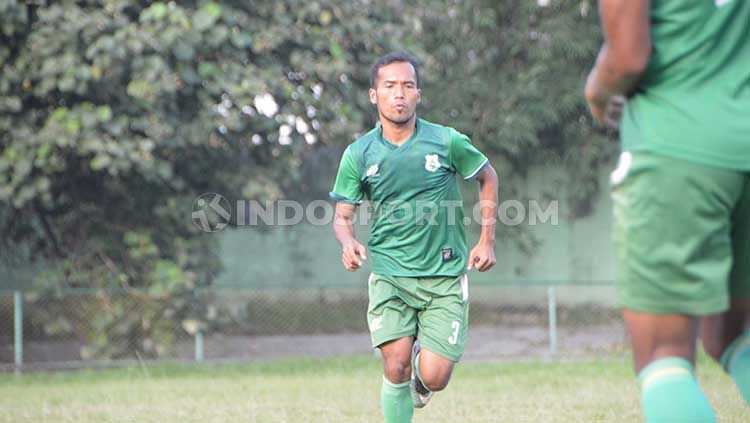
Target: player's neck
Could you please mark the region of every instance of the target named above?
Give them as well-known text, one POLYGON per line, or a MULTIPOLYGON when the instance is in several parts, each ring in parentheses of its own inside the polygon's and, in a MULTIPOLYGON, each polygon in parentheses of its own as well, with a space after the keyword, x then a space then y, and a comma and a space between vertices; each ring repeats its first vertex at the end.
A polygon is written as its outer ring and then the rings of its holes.
POLYGON ((416 129, 416 113, 412 118, 402 124, 395 123, 381 116, 380 119, 382 130, 382 136, 389 142, 395 145, 399 146, 408 140, 414 133, 416 129))

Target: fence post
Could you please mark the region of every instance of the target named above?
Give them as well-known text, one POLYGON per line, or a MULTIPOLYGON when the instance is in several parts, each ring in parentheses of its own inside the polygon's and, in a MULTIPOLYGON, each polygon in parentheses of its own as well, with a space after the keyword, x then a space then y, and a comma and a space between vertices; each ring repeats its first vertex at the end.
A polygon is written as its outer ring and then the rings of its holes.
POLYGON ((550 286, 548 289, 548 304, 549 326, 549 339, 550 353, 554 355, 557 351, 557 314, 556 295, 556 291, 555 286, 550 286))
MULTIPOLYGON (((199 322, 198 328, 195 335, 195 350, 194 357, 196 363, 202 363, 204 360, 204 347, 202 326, 199 322)), ((200 290, 196 289, 194 292, 194 296, 196 301, 196 305, 200 306, 200 290)))
POLYGON ((15 365, 15 370, 16 374, 21 374, 23 363, 23 297, 21 291, 18 290, 14 292, 14 343, 15 365))
POLYGON ((195 361, 198 363, 202 363, 204 359, 203 334, 201 330, 199 329, 195 336, 195 361))

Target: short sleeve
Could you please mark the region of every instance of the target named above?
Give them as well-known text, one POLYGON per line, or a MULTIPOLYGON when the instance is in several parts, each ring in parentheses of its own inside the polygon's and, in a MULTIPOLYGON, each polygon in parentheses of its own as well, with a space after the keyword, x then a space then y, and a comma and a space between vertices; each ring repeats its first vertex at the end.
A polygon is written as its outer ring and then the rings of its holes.
POLYGON ((360 204, 363 196, 356 158, 355 158, 350 146, 345 150, 340 163, 333 190, 329 194, 330 198, 335 201, 342 201, 354 204, 360 204))
POLYGON ((451 166, 465 179, 471 179, 478 175, 481 170, 488 164, 488 159, 477 149, 471 143, 469 137, 451 128, 450 129, 450 138, 449 151, 451 166))

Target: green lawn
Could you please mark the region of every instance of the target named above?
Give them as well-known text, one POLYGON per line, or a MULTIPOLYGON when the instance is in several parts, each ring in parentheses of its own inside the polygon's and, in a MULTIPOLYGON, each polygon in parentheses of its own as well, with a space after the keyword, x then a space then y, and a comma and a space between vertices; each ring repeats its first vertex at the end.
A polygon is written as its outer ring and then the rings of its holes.
MULTIPOLYGON (((165 366, 111 370, 28 374, 18 378, 11 374, 0 374, 0 422, 70 422, 83 423, 121 422, 156 423, 179 422, 266 422, 271 423, 294 422, 383 422, 379 411, 380 363, 368 356, 338 359, 283 361, 237 365, 193 366, 185 367, 165 366)), ((614 357, 584 362, 549 362, 463 363, 458 367, 447 390, 436 395, 429 407, 415 412, 415 422, 639 422, 638 394, 627 357, 614 357)), ((720 422, 750 422, 750 408, 745 408, 730 379, 714 364, 701 359, 699 377, 718 413, 720 422)))

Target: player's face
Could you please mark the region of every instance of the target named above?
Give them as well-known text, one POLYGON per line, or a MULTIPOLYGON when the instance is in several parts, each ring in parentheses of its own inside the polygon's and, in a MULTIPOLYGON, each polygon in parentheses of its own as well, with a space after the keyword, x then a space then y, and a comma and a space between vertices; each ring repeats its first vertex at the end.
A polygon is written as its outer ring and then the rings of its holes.
POLYGON ((395 124, 399 125, 407 123, 415 116, 416 106, 421 98, 421 92, 417 85, 415 68, 408 62, 395 62, 379 68, 375 87, 369 90, 370 102, 376 105, 380 116, 395 124))

